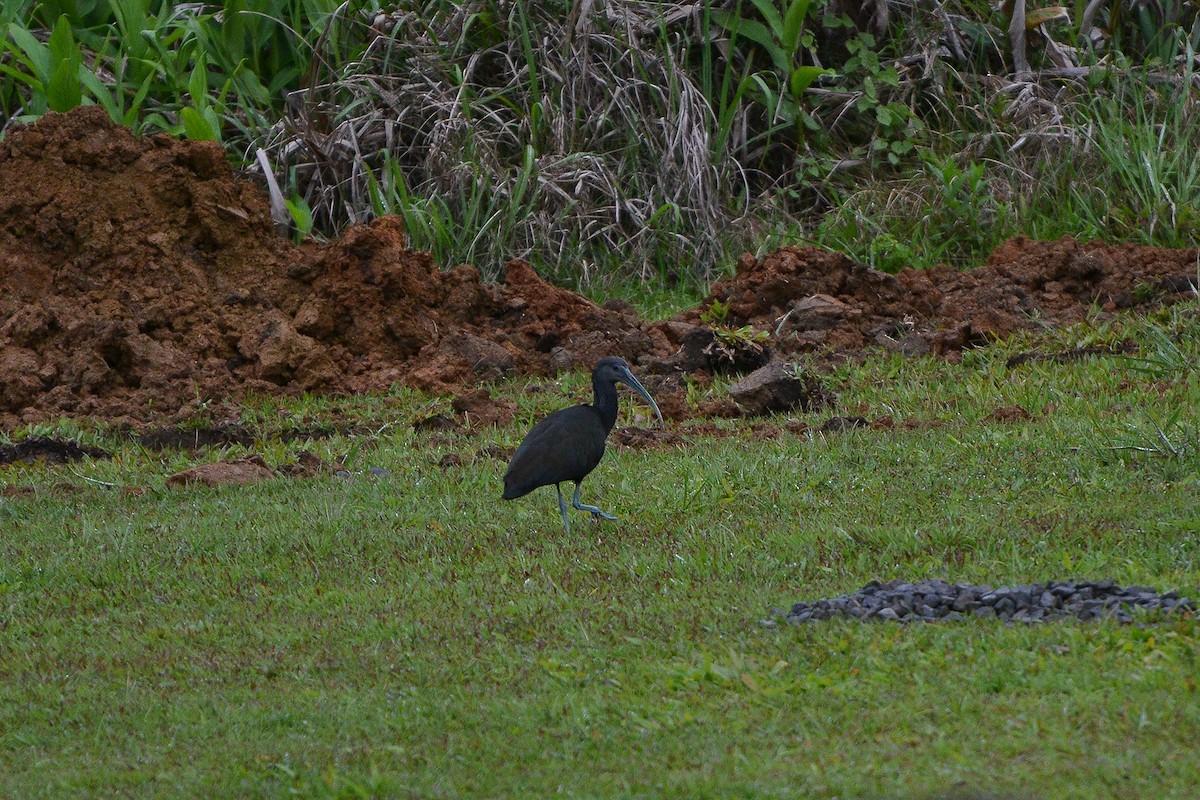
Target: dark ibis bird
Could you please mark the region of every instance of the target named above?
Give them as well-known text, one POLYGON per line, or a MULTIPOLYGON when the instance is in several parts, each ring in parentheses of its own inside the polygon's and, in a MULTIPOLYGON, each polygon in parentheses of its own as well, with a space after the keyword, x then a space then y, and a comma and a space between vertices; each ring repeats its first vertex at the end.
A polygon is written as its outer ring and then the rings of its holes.
POLYGON ((561 482, 572 481, 575 487, 572 505, 576 509, 589 512, 596 518, 612 520, 617 518, 594 506, 583 504, 580 499, 580 483, 599 463, 605 451, 605 441, 615 422, 618 408, 616 382, 624 383, 640 394, 652 407, 660 423, 664 424, 660 410, 652 397, 631 372, 626 362, 620 357, 606 357, 597 364, 592 374, 594 401, 591 405, 581 404, 552 413, 534 425, 516 451, 505 474, 503 499, 509 500, 521 497, 542 486, 552 485, 556 487, 561 514, 568 536, 570 531, 567 509, 561 490, 561 482))

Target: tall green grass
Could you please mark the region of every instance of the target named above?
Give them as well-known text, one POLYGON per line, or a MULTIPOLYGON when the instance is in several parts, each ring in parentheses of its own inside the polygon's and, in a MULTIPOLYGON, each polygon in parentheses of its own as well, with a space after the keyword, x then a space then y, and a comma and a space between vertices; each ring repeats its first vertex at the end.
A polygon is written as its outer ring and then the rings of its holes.
POLYGON ((287 96, 310 70, 318 41, 338 5, 334 0, 271 0, 259 3, 229 0, 216 7, 148 0, 110 0, 106 2, 25 2, 5 3, 0 53, 0 125, 35 119, 48 110, 64 111, 81 103, 101 104, 113 119, 141 132, 165 131, 205 139, 232 139, 231 144, 241 146, 241 136, 260 135, 267 120, 273 121, 287 96))

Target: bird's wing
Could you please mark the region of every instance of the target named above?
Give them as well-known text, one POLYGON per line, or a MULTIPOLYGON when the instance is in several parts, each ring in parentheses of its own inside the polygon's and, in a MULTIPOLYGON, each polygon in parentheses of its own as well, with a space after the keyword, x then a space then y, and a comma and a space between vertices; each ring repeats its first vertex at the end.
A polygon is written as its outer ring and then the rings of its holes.
POLYGON ((567 481, 579 481, 598 464, 604 452, 605 432, 595 411, 589 406, 577 406, 555 412, 538 422, 528 433, 514 454, 505 475, 505 484, 509 491, 525 493, 540 486, 567 481))

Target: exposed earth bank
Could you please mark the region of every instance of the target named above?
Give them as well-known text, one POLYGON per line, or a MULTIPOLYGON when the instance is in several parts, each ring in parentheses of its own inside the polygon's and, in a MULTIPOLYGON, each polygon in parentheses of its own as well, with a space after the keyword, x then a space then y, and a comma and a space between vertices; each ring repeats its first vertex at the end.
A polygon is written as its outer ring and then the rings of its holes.
POLYGON ((159 137, 137 138, 94 107, 49 116, 0 143, 0 429, 61 417, 91 417, 136 424, 176 422, 249 393, 349 393, 384 390, 397 383, 447 393, 486 379, 589 367, 603 355, 623 355, 648 375, 751 367, 723 355, 701 317, 732 327, 748 325, 767 333, 774 353, 855 353, 872 346, 947 356, 1023 328, 1078 322, 1093 308, 1113 312, 1182 297, 1196 285, 1197 251, 1017 238, 996 249, 984 267, 962 273, 946 268, 884 275, 833 251, 787 247, 758 259, 743 255, 734 276, 718 282, 702 306, 668 321, 645 322, 619 301, 602 306, 542 281, 526 262, 511 261, 498 285, 484 283, 471 265, 443 271, 428 255, 406 249, 402 220, 391 216, 350 228, 336 242, 297 246, 275 235, 264 192, 235 176, 217 145, 159 137))

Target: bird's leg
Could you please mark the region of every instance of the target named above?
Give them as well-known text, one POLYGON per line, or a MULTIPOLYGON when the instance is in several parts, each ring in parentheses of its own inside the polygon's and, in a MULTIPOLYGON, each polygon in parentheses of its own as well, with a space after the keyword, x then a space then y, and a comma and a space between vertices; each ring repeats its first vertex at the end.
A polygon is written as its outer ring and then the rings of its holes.
POLYGON ((591 512, 596 519, 602 518, 609 520, 616 520, 617 517, 603 511, 597 507, 581 503, 580 497, 580 485, 576 482, 572 505, 575 509, 591 512))
POLYGON ((561 484, 555 484, 558 495, 558 500, 562 517, 567 535, 570 536, 570 530, 567 507, 561 491, 561 484))

